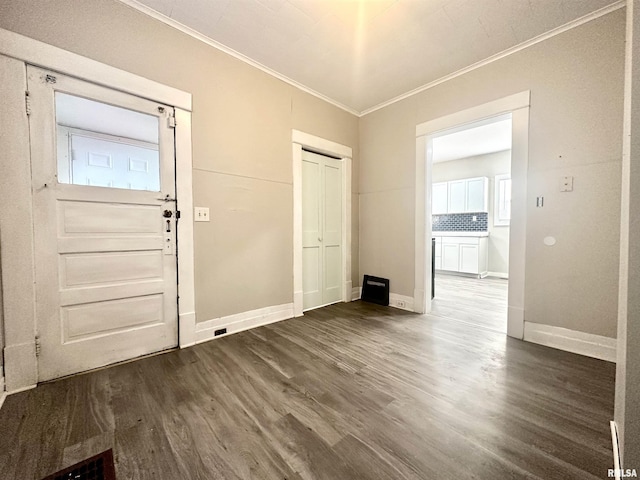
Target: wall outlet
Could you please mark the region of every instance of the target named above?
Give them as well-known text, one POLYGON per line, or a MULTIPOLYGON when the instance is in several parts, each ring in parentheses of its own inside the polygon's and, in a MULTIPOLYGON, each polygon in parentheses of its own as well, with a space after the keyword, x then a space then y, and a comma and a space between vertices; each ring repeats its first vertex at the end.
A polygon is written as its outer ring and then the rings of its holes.
POLYGON ((402 308, 406 308, 406 304, 404 300, 397 300, 396 303, 397 307, 402 308))
POLYGON ((563 192, 569 192, 573 191, 573 176, 563 176, 565 177, 561 177, 561 182, 560 191, 563 192))
POLYGON ((209 222, 210 220, 209 212, 209 208, 207 207, 195 207, 194 210, 194 221, 197 222, 209 222))

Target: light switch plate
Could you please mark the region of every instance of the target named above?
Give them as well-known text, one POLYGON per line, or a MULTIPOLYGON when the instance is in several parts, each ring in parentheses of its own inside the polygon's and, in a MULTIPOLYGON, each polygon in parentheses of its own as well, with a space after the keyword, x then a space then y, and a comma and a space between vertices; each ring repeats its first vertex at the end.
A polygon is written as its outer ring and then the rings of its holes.
POLYGON ((194 221, 197 222, 209 222, 210 220, 209 212, 209 208, 207 207, 195 207, 194 210, 194 221))

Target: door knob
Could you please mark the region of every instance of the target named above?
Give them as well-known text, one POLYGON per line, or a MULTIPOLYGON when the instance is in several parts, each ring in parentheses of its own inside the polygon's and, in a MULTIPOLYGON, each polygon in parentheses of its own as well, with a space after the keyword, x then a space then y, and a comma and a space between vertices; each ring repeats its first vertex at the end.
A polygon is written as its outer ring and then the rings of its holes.
POLYGON ((168 210, 164 210, 163 215, 164 218, 171 218, 173 213, 172 211, 168 210))

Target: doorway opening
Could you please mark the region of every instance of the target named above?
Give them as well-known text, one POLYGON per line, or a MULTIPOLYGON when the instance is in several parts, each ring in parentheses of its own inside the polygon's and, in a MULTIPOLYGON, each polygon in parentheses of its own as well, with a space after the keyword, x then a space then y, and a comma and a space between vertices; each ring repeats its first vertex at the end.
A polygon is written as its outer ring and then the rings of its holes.
POLYGON ((430 313, 432 309, 431 291, 432 283, 431 273, 435 255, 432 249, 432 187, 431 183, 432 169, 433 138, 445 131, 455 129, 464 130, 469 124, 511 113, 511 182, 512 186, 511 203, 511 218, 509 228, 508 276, 509 280, 507 314, 507 336, 522 339, 524 334, 524 292, 526 233, 526 212, 530 90, 518 93, 422 123, 416 127, 415 242, 415 259, 414 311, 418 313, 430 313))
POLYGON ((427 138, 431 148, 426 160, 431 162, 431 177, 432 275, 432 314, 474 324, 504 333, 507 331, 507 316, 509 245, 509 228, 511 216, 511 171, 512 115, 508 113, 439 132, 427 138))

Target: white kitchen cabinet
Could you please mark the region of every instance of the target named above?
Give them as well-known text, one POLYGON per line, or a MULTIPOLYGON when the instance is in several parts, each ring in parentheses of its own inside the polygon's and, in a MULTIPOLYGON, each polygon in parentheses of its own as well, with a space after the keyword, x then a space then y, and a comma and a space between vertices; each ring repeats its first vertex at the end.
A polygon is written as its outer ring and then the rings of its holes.
POLYGON ((467 200, 466 198, 467 192, 466 180, 460 180, 458 181, 454 181, 448 182, 448 209, 447 213, 465 213, 467 200))
POLYGON ((444 214, 448 213, 448 182, 442 182, 440 183, 434 183, 432 187, 432 214, 444 214))
POLYGON ((437 265, 435 269, 451 272, 456 272, 476 275, 480 277, 486 276, 488 272, 488 237, 441 237, 442 246, 441 247, 442 255, 439 269, 437 265))
POLYGON ((463 213, 488 212, 488 177, 477 177, 472 178, 432 184, 432 214, 457 213, 463 213))
POLYGON ((479 178, 466 179, 466 212, 487 212, 488 184, 488 177, 479 177, 479 178))
POLYGON ((463 273, 467 273, 478 274, 478 267, 479 249, 478 245, 461 244, 459 247, 459 271, 463 273))
POLYGON ((453 271, 459 271, 459 245, 455 244, 445 243, 443 241, 442 248, 442 270, 453 271))

